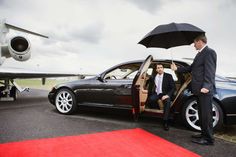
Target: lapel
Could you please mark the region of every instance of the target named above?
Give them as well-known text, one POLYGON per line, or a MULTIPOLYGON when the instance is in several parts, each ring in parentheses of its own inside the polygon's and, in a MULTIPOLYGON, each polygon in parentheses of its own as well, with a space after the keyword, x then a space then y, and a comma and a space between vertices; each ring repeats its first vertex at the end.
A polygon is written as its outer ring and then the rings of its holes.
POLYGON ((166 77, 166 73, 164 71, 163 75, 162 84, 162 89, 163 91, 163 87, 165 83, 164 81, 166 80, 165 77, 166 77))
POLYGON ((206 55, 204 54, 207 52, 208 46, 207 46, 200 52, 200 56, 206 55))
MULTIPOLYGON (((153 86, 152 91, 153 92, 155 92, 156 88, 155 79, 157 75, 157 73, 152 79, 153 86)), ((163 92, 163 88, 165 84, 166 78, 165 80, 166 74, 164 71, 163 75, 162 86, 162 90, 163 92)))
POLYGON ((194 59, 193 64, 199 62, 201 59, 202 61, 202 56, 204 56, 206 51, 207 51, 208 47, 207 45, 201 52, 198 52, 194 59))

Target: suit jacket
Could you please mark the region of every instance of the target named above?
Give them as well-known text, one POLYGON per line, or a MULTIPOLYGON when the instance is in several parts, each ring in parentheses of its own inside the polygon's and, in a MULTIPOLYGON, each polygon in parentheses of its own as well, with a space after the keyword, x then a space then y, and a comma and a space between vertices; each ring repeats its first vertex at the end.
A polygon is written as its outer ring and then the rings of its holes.
MULTIPOLYGON (((162 92, 164 95, 168 95, 171 99, 175 91, 175 85, 172 75, 167 73, 164 73, 163 75, 162 88, 162 92)), ((156 75, 154 75, 150 77, 148 81, 149 86, 148 87, 148 95, 150 96, 152 94, 156 93, 156 89, 155 80, 156 75)))
POLYGON ((215 78, 216 66, 217 56, 215 51, 207 46, 202 50, 202 51, 198 53, 194 59, 193 64, 192 62, 191 66, 185 67, 179 67, 177 70, 177 72, 191 72, 192 76, 192 78, 191 85, 193 94, 198 95, 201 93, 201 91, 200 93, 201 88, 205 88, 209 90, 209 94, 214 94, 215 90, 215 78))

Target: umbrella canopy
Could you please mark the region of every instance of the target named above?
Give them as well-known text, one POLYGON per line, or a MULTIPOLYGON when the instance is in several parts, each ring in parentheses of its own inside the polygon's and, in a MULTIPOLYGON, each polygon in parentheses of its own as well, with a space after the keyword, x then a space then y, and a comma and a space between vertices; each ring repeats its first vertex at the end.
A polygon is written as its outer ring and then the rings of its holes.
POLYGON ((189 45, 193 43, 194 39, 198 36, 205 33, 204 31, 197 27, 193 25, 186 23, 172 23, 164 25, 159 25, 145 36, 144 37, 138 44, 141 44, 147 47, 152 47, 165 48, 167 49, 173 47, 185 45, 189 45))

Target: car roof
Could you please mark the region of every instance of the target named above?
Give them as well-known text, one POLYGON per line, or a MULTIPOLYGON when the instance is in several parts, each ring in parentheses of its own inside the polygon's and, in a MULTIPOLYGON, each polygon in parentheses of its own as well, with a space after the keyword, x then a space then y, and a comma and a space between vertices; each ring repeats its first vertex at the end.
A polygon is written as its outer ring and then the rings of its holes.
MULTIPOLYGON (((187 66, 191 64, 183 61, 174 60, 162 59, 154 59, 153 61, 154 63, 158 62, 167 63, 172 63, 172 60, 176 65, 183 66, 187 66)), ((118 64, 114 66, 113 66, 110 68, 104 71, 103 73, 106 73, 117 67, 124 65, 131 64, 140 64, 144 62, 144 60, 131 60, 133 61, 129 61, 118 64)))
MULTIPOLYGON (((184 66, 187 66, 191 64, 189 63, 184 61, 176 60, 162 59, 154 59, 153 62, 160 62, 171 63, 172 61, 176 64, 184 66)), ((115 66, 117 66, 125 64, 130 64, 141 63, 145 60, 132 60, 134 61, 129 61, 121 63, 115 66)))

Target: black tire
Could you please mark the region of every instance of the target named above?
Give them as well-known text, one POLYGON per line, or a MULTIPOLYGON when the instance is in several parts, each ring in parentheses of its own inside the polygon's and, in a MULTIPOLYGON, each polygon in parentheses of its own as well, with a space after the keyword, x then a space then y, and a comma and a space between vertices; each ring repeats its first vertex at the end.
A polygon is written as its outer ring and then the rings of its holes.
POLYGON ((17 93, 18 95, 17 90, 15 86, 13 86, 10 91, 10 96, 13 97, 14 101, 17 99, 17 93))
POLYGON ((134 122, 138 122, 139 118, 139 114, 140 114, 138 110, 133 108, 132 111, 132 117, 134 122))
POLYGON ((139 115, 137 114, 132 114, 132 115, 134 122, 138 122, 139 118, 139 115))
POLYGON ((214 114, 217 113, 219 114, 219 119, 216 125, 214 126, 213 124, 214 129, 217 130, 221 130, 223 127, 224 123, 224 119, 223 112, 220 106, 217 102, 213 100, 213 104, 216 108, 216 109, 219 111, 215 112, 213 110, 213 118, 215 115, 214 114))
POLYGON ((78 108, 78 107, 75 95, 72 91, 66 88, 64 88, 60 89, 56 94, 55 99, 55 104, 56 108, 59 113, 68 115, 69 114, 73 114, 78 108))
MULTIPOLYGON (((189 128, 193 130, 201 131, 200 130, 198 116, 197 107, 197 103, 196 98, 191 98, 185 103, 182 109, 182 119, 185 125, 189 128)), ((214 118, 213 125, 214 129, 221 129, 223 125, 223 113, 221 108, 217 102, 213 100, 213 120, 214 118)))

